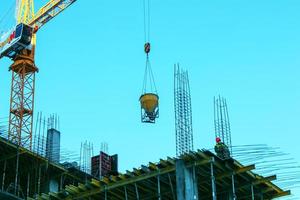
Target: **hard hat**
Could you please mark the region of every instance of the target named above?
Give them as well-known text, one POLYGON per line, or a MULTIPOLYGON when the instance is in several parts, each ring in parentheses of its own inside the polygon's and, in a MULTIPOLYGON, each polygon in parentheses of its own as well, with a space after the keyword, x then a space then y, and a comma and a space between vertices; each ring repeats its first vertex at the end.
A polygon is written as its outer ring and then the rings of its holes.
POLYGON ((221 140, 218 136, 216 139, 217 144, 218 143, 222 141, 221 140))

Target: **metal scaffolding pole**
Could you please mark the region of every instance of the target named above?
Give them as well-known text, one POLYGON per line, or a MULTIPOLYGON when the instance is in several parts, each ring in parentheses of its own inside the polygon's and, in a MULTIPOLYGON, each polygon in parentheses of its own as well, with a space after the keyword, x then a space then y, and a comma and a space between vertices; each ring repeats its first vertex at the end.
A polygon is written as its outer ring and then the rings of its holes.
POLYGON ((217 200, 216 186, 215 181, 214 171, 214 167, 213 162, 214 164, 214 159, 213 157, 210 163, 211 172, 211 176, 212 192, 212 196, 213 200, 217 200))
POLYGON ((18 178, 19 172, 19 144, 17 147, 16 165, 16 170, 15 181, 14 194, 18 196, 17 192, 18 190, 18 180, 19 176, 18 178))
POLYGON ((252 183, 251 186, 251 194, 252 200, 255 200, 254 193, 254 188, 252 183))
POLYGON ((7 160, 5 160, 4 163, 3 171, 2 182, 2 191, 4 191, 5 180, 6 172, 7 160))
POLYGON ((161 200, 161 194, 160 181, 160 177, 158 174, 157 179, 157 185, 158 189, 157 187, 158 191, 158 200, 161 200))
POLYGON ((28 175, 27 179, 28 177, 27 182, 27 186, 26 197, 29 197, 30 192, 29 194, 30 190, 30 174, 28 171, 28 175))
POLYGON ((233 200, 236 200, 235 185, 235 182, 234 175, 233 173, 231 177, 232 181, 232 190, 233 200))
POLYGON ((64 189, 63 188, 63 173, 60 178, 60 190, 64 189))
POLYGON ((38 195, 40 195, 40 191, 41 177, 41 166, 39 165, 38 179, 38 195))
POLYGON ((135 188, 136 196, 137 200, 139 200, 139 194, 137 184, 135 182, 135 188))
MULTIPOLYGON (((192 170, 193 174, 193 182, 194 180, 193 184, 194 182, 194 187, 197 188, 197 183, 196 169, 195 164, 192 169, 193 171, 192 170)), ((199 193, 198 189, 197 189, 193 192, 195 192, 194 195, 194 199, 196 200, 197 199, 198 200, 199 198, 199 193)))
POLYGON ((128 199, 127 189, 126 186, 124 186, 125 200, 129 200, 128 199))
POLYGON ((172 196, 174 200, 176 199, 173 186, 171 178, 169 172, 168 174, 168 178, 170 186, 171 192, 172 192, 172 196))

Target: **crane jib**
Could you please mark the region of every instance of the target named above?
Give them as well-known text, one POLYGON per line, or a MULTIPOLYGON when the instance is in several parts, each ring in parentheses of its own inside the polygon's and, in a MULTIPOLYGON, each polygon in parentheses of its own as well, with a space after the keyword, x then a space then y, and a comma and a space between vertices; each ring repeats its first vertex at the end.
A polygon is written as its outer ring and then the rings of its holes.
POLYGON ((52 19, 76 1, 77 0, 52 0, 46 4, 41 8, 39 10, 35 15, 35 16, 28 24, 32 26, 36 26, 39 28, 46 24, 46 23, 52 19))

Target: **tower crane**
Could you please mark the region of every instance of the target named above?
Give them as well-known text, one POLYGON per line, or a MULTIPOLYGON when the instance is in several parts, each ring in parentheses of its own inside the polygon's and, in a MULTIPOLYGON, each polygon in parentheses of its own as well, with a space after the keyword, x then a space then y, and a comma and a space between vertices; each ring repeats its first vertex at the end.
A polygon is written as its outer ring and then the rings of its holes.
POLYGON ((37 31, 53 18, 54 18, 77 0, 51 0, 42 7, 35 13, 34 10, 34 0, 16 0, 17 20, 17 24, 14 29, 4 41, 0 42, 0 58, 7 57, 11 59, 14 63, 8 68, 12 73, 11 87, 10 106, 9 120, 8 139, 17 145, 31 149, 32 145, 32 130, 34 105, 35 83, 35 75, 39 68, 35 64, 35 58, 36 36, 37 31))

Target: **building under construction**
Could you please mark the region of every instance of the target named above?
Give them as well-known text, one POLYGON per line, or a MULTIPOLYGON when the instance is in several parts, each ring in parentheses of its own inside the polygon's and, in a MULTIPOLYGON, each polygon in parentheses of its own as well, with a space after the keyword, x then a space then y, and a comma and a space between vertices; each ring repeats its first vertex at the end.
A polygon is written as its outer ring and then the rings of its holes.
POLYGON ((37 121, 42 122, 36 127, 43 127, 36 129, 38 133, 47 132, 46 138, 35 137, 32 151, 8 140, 8 136, 4 130, 0 133, 0 199, 14 200, 29 199, 27 200, 40 199, 70 200, 75 199, 102 200, 159 199, 173 199, 184 200, 207 199, 217 200, 256 199, 271 199, 290 195, 290 190, 285 190, 273 183, 277 178, 276 174, 264 176, 255 172, 256 167, 255 163, 244 165, 234 158, 223 159, 208 150, 202 150, 185 152, 174 158, 170 157, 138 167, 124 173, 118 172, 118 155, 109 155, 101 151, 99 155, 85 158, 85 160, 90 159, 90 167, 85 164, 83 168, 75 162, 63 162, 61 156, 62 152, 60 146, 60 132, 57 125, 57 117, 50 117, 46 126, 40 115, 37 121), (87 167, 91 169, 88 173, 87 167), (45 127, 47 131, 42 130, 45 127))
POLYGON ((271 199, 283 196, 289 195, 291 191, 285 191, 271 182, 277 179, 275 175, 264 177, 251 171, 255 169, 255 164, 245 166, 234 159, 223 160, 208 150, 200 150, 181 155, 180 157, 174 158, 161 159, 158 163, 149 162, 147 166, 141 166, 125 173, 120 173, 99 178, 88 175, 75 166, 51 162, 46 158, 12 143, 1 137, 0 140, 0 152, 1 186, 0 199, 88 199, 92 200, 107 199, 124 200, 133 199, 177 199, 181 200, 204 199, 271 199))
MULTIPOLYGON (((271 199, 291 195, 290 189, 284 189, 273 182, 277 179, 276 173, 266 177, 255 171, 256 167, 255 163, 244 165, 232 156, 231 134, 226 101, 220 98, 215 100, 215 132, 221 146, 229 148, 227 156, 221 156, 205 149, 194 152, 193 137, 191 97, 188 73, 175 66, 174 79, 175 130, 176 140, 176 157, 170 157, 138 167, 124 173, 118 171, 118 154, 111 156, 101 151, 99 155, 91 156, 91 145, 86 143, 82 146, 79 165, 75 158, 73 161, 62 161, 61 134, 57 117, 51 116, 47 124, 40 114, 36 122, 37 128, 34 132, 33 124, 35 84, 35 74, 39 70, 35 63, 36 33, 47 23, 73 4, 77 0, 50 0, 36 12, 34 12, 34 0, 18 0, 16 4, 16 25, 3 41, 0 41, 0 58, 9 57, 13 62, 9 68, 12 73, 11 91, 8 128, 1 131, 1 120, 0 124, 0 200, 116 200, 149 200, 153 199, 190 200, 206 199, 219 200, 239 200, 271 199)), ((144 23, 146 64, 143 88, 140 98, 141 116, 141 122, 154 124, 159 116, 159 98, 154 80, 149 57, 150 49, 150 14, 149 0, 144 2, 144 23)))

